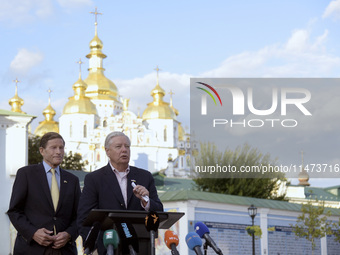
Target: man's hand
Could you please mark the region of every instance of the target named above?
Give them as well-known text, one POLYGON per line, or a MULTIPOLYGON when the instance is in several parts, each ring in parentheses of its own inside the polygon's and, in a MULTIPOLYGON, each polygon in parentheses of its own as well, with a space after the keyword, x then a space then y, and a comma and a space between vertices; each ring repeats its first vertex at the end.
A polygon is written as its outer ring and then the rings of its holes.
POLYGON ((149 196, 149 192, 145 187, 140 185, 136 185, 136 187, 134 187, 133 192, 137 198, 139 198, 142 202, 145 207, 147 203, 142 197, 143 196, 149 196))
POLYGON ((65 246, 67 242, 71 240, 71 235, 69 233, 65 232, 60 232, 55 236, 53 237, 55 238, 52 248, 55 249, 59 249, 65 246))
POLYGON ((34 233, 33 238, 39 245, 46 246, 50 245, 55 239, 53 235, 52 237, 51 235, 53 232, 54 231, 50 231, 44 228, 40 228, 42 229, 39 229, 34 233))

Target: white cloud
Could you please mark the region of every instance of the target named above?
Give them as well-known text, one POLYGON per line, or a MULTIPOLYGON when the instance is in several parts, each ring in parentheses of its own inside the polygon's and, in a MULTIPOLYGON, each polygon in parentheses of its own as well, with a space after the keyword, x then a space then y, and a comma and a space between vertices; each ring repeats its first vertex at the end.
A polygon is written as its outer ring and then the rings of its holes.
POLYGON ((39 52, 35 52, 27 50, 28 49, 23 48, 18 51, 18 53, 13 60, 10 65, 10 68, 13 73, 17 74, 21 74, 23 75, 27 73, 33 68, 41 63, 43 59, 43 54, 39 52))
MULTIPOLYGON (((179 121, 183 121, 184 125, 188 125, 189 121, 188 116, 190 116, 190 97, 189 92, 190 78, 191 76, 187 74, 177 74, 165 72, 161 72, 159 75, 159 82, 160 86, 164 89, 166 94, 163 99, 166 102, 170 103, 170 94, 169 96, 170 88, 174 94, 172 95, 173 101, 173 106, 180 111, 179 116, 179 121)), ((151 103, 153 100, 151 93, 152 89, 156 86, 157 81, 157 77, 155 72, 153 72, 141 77, 130 80, 126 80, 114 81, 119 90, 120 95, 124 98, 131 98, 130 102, 129 109, 130 110, 141 115, 146 108, 148 103, 151 103)))
POLYGON ((46 18, 53 13, 53 7, 52 0, 1 0, 0 19, 1 22, 6 22, 6 24, 10 24, 14 25, 23 24, 29 22, 31 22, 37 18, 46 18))
POLYGON ((340 0, 333 0, 335 1, 331 1, 329 5, 326 8, 324 12, 322 17, 325 18, 332 16, 335 18, 333 19, 340 19, 340 0))
POLYGON ((93 4, 92 0, 57 0, 61 7, 66 8, 74 8, 82 6, 91 6, 93 4))
MULTIPOLYGON (((54 0, 1 0, 0 17, 0 22, 1 22, 7 25, 17 26, 22 24, 26 24, 34 21, 38 19, 42 19, 50 17, 55 11, 54 0)), ((92 0, 57 0, 57 2, 61 7, 65 9, 72 8, 77 8, 83 6, 89 6, 93 4, 92 0)))
POLYGON ((325 50, 325 42, 329 33, 327 29, 315 39, 311 38, 310 32, 306 30, 300 29, 294 31, 285 44, 277 44, 266 46, 254 52, 244 52, 234 56, 228 57, 220 66, 215 69, 202 73, 200 77, 332 77, 334 72, 340 67, 340 58, 329 54, 325 50))

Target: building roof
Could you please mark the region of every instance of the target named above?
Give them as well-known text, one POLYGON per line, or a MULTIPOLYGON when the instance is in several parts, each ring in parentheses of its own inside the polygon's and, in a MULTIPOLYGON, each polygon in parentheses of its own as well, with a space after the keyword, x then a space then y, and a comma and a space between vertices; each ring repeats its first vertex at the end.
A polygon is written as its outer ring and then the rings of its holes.
POLYGON ((18 116, 31 117, 35 117, 37 116, 29 115, 24 113, 14 112, 6 110, 0 109, 0 115, 7 116, 18 116))
MULTIPOLYGON (((306 199, 310 198, 315 199, 326 201, 333 201, 340 202, 340 186, 335 186, 324 188, 316 187, 312 187, 308 186, 310 187, 304 187, 304 191, 305 197, 306 199)), ((288 185, 290 186, 297 187, 301 185, 299 185, 288 185)))
POLYGON ((305 192, 306 198, 315 198, 319 200, 332 201, 340 201, 340 197, 337 195, 330 192, 328 191, 331 189, 327 188, 309 187, 305 187, 305 192))
MULTIPOLYGON (((252 204, 259 208, 268 208, 272 209, 292 211, 301 212, 301 204, 291 203, 284 201, 273 200, 256 198, 240 196, 232 195, 220 194, 207 192, 188 190, 177 190, 173 191, 171 190, 166 192, 160 192, 159 196, 162 202, 180 201, 197 200, 219 203, 228 204, 249 206, 252 204)), ((330 210, 332 215, 340 215, 340 210, 333 208, 327 208, 324 210, 330 210)))

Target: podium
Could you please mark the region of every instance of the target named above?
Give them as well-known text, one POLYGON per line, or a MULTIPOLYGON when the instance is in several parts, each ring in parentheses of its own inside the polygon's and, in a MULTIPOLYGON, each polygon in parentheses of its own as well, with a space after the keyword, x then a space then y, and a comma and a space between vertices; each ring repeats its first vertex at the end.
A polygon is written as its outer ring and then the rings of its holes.
MULTIPOLYGON (((113 210, 97 209, 93 209, 83 223, 84 226, 92 226, 96 222, 101 222, 101 230, 104 231, 108 229, 115 229, 115 223, 125 222, 127 223, 131 223, 135 229, 138 237, 139 243, 139 255, 149 255, 151 252, 150 237, 150 233, 146 230, 145 223, 145 218, 149 212, 145 211, 123 210, 113 210)), ((181 218, 185 214, 182 212, 157 212, 160 222, 159 229, 168 229, 181 218)), ((122 254, 122 248, 119 244, 118 250, 118 254, 122 254)), ((102 240, 103 236, 99 236, 99 240, 102 240)), ((155 236, 158 237, 158 231, 155 236)))

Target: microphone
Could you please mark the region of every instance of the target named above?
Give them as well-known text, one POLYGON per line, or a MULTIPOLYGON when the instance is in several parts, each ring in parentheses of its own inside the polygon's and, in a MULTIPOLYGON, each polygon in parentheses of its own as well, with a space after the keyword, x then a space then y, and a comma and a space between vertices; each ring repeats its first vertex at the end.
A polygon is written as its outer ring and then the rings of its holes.
POLYGON ((95 249, 96 241, 98 237, 101 225, 99 222, 95 222, 91 228, 85 240, 84 245, 84 255, 87 255, 92 253, 95 249))
POLYGON ((179 253, 176 248, 178 246, 179 240, 178 235, 172 231, 170 230, 168 230, 165 232, 164 239, 167 246, 171 251, 171 254, 174 255, 179 255, 179 253))
POLYGON ((156 212, 152 211, 151 210, 145 218, 145 225, 148 232, 150 232, 151 250, 151 255, 155 255, 155 237, 156 233, 158 230, 160 222, 159 217, 159 216, 156 212))
POLYGON ((203 255, 200 247, 202 246, 202 241, 200 237, 194 232, 189 232, 186 236, 186 241, 188 248, 195 251, 196 255, 203 255))
POLYGON ((107 255, 114 255, 114 250, 118 247, 119 241, 118 233, 114 230, 113 229, 109 229, 104 232, 103 238, 103 242, 104 246, 107 250, 107 255))
MULTIPOLYGON (((149 197, 146 195, 142 196, 142 197, 146 203, 147 202, 149 201, 149 197)), ((137 181, 134 180, 130 180, 132 181, 131 184, 134 189, 136 186, 135 182, 137 181)))
POLYGON ((139 244, 137 235, 135 230, 132 224, 130 223, 121 222, 115 224, 120 238, 120 242, 123 254, 130 253, 130 255, 137 255, 136 251, 137 252, 139 252, 139 244))
POLYGON ((195 225, 195 228, 196 232, 200 237, 205 239, 208 245, 212 247, 216 254, 221 255, 223 255, 222 251, 221 251, 213 240, 210 236, 209 234, 210 232, 208 228, 205 224, 201 222, 197 222, 195 225))

